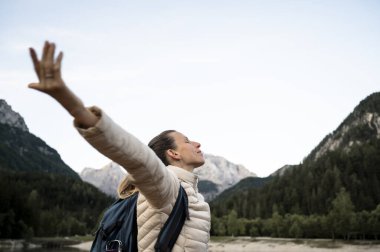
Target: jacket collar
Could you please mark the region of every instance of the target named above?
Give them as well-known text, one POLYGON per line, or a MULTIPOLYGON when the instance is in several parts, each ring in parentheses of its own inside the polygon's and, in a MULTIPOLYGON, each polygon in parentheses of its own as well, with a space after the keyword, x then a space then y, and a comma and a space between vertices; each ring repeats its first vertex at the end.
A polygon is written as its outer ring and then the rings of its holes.
POLYGON ((169 165, 168 168, 174 172, 180 180, 181 180, 192 185, 195 190, 197 191, 198 177, 198 176, 191 172, 187 171, 186 170, 175 166, 169 165))

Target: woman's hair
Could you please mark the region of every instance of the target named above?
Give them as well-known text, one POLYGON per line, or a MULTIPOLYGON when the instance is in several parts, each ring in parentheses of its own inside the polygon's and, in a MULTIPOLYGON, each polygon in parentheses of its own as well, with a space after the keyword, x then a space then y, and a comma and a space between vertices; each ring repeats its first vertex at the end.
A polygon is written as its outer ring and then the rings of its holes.
POLYGON ((126 175, 124 179, 122 180, 118 186, 117 192, 120 199, 124 199, 127 198, 132 195, 139 190, 131 183, 129 175, 126 175))
MULTIPOLYGON (((170 133, 177 132, 174 130, 167 130, 162 132, 151 140, 148 144, 148 145, 155 153, 163 163, 168 167, 169 163, 167 159, 166 152, 169 149, 175 149, 176 147, 175 143, 174 138, 169 135, 170 133)), ((119 198, 124 199, 130 196, 139 190, 137 188, 132 184, 130 180, 129 175, 127 175, 120 183, 117 190, 119 198)))
POLYGON ((176 147, 175 143, 174 138, 169 135, 170 133, 177 132, 174 130, 166 130, 161 133, 152 139, 148 144, 148 145, 155 153, 166 166, 170 165, 169 164, 168 159, 167 161, 166 151, 170 149, 175 149, 176 147))

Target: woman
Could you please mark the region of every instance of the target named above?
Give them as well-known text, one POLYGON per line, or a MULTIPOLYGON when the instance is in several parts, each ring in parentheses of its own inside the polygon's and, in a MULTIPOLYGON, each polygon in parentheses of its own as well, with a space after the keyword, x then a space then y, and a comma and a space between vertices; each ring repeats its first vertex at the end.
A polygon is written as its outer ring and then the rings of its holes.
POLYGON ((196 252, 207 251, 209 239, 210 221, 210 213, 209 206, 198 192, 197 186, 198 178, 192 170, 204 164, 204 158, 199 143, 191 141, 181 133, 173 130, 163 132, 151 140, 148 147, 111 120, 101 109, 96 107, 86 108, 82 102, 65 84, 61 75, 61 64, 63 56, 61 51, 54 60, 55 47, 53 43, 45 42, 41 60, 38 59, 35 50, 30 47, 30 53, 39 82, 29 84, 30 88, 40 91, 49 95, 62 105, 74 118, 74 125, 82 136, 94 147, 100 152, 126 169, 129 174, 128 179, 140 192, 137 204, 138 246, 139 251, 154 251, 154 246, 159 232, 168 217, 175 202, 181 184, 186 191, 189 201, 189 219, 185 223, 172 251, 192 251, 196 252))

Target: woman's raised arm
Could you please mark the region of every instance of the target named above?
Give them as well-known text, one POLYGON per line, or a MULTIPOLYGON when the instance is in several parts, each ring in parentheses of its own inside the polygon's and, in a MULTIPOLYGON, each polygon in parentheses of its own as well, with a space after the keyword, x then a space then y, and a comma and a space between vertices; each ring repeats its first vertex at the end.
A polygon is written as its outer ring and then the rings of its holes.
POLYGON ((29 84, 29 87, 49 95, 62 105, 74 118, 74 122, 80 134, 98 151, 126 169, 131 176, 133 182, 146 197, 153 206, 160 208, 171 202, 178 190, 179 183, 175 175, 171 175, 166 167, 151 149, 131 134, 112 121, 109 117, 98 108, 94 107, 90 110, 84 106, 83 102, 65 85, 61 75, 61 65, 63 54, 59 53, 56 59, 54 58, 55 50, 55 43, 45 42, 41 59, 39 60, 34 49, 30 48, 30 53, 39 82, 29 84))
POLYGON ((44 45, 41 60, 38 59, 36 51, 32 48, 30 48, 30 53, 39 82, 35 83, 30 83, 28 87, 47 94, 54 98, 58 102, 73 116, 76 124, 83 128, 88 128, 93 126, 97 123, 98 119, 95 115, 86 108, 83 103, 65 84, 61 75, 61 64, 63 56, 62 52, 59 53, 56 59, 54 58, 55 52, 55 44, 46 41, 44 45))

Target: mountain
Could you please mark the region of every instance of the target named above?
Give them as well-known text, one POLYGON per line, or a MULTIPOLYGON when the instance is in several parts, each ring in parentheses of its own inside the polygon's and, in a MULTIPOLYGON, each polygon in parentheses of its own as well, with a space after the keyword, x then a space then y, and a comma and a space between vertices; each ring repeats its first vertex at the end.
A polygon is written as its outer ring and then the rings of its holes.
POLYGON ((269 175, 272 176, 277 176, 277 175, 281 176, 287 171, 290 169, 295 167, 295 165, 285 165, 283 166, 271 174, 269 175))
POLYGON ((1 99, 0 100, 0 124, 5 124, 14 128, 18 128, 22 131, 27 132, 29 131, 27 126, 25 123, 24 119, 16 112, 12 110, 11 106, 8 105, 5 100, 1 99))
POLYGON ((235 164, 222 157, 209 154, 205 154, 205 164, 202 166, 194 170, 194 173, 199 176, 199 181, 198 185, 200 193, 204 196, 206 201, 210 201, 218 195, 223 191, 229 188, 237 183, 241 180, 247 177, 256 177, 256 174, 251 172, 242 165, 235 164))
POLYGON ((79 176, 85 181, 93 185, 106 194, 116 198, 117 196, 117 187, 120 182, 127 174, 124 169, 117 164, 112 162, 100 169, 87 168, 83 169, 79 176))
MULTIPOLYGON (((373 93, 361 102, 354 110, 339 126, 333 133, 327 135, 311 152, 305 159, 305 162, 315 162, 325 154, 329 152, 340 150, 349 153, 352 147, 364 144, 372 138, 380 138, 380 116, 379 93, 373 93)), ((283 175, 285 171, 294 167, 294 165, 285 165, 270 175, 274 176, 278 174, 283 175)))
POLYGON ((214 199, 209 205, 216 216, 226 216, 233 208, 238 216, 251 219, 257 217, 268 218, 275 212, 282 214, 298 214, 311 215, 315 214, 324 215, 329 212, 336 197, 343 189, 352 201, 353 206, 356 211, 372 211, 380 202, 380 93, 373 93, 360 102, 335 131, 327 135, 306 157, 300 165, 286 165, 270 176, 267 181, 258 185, 258 181, 246 179, 240 182, 214 199))
POLYGON ((340 150, 348 154, 353 147, 364 145, 373 139, 380 139, 380 93, 374 93, 362 101, 360 103, 354 110, 339 126, 333 133, 326 136, 322 141, 309 155, 306 159, 309 162, 315 162, 324 155, 329 152, 340 150))
MULTIPOLYGON (((214 156, 215 155, 205 154, 205 164, 194 171, 199 177, 199 182, 198 184, 199 190, 205 198, 206 202, 212 199, 224 190, 234 185, 242 179, 247 177, 256 176, 255 174, 249 171, 241 165, 236 165, 222 157, 214 156)), ((111 163, 100 169, 87 168, 82 171, 80 175, 83 181, 87 181, 109 195, 116 196, 116 190, 120 181, 126 174, 123 169, 115 163, 111 163)))
POLYGON ((28 128, 25 123, 23 118, 8 105, 5 100, 0 100, 0 168, 7 169, 15 171, 52 172, 73 177, 79 179, 78 174, 67 165, 63 161, 57 151, 50 147, 41 139, 29 132, 28 128))
POLYGON ((44 237, 53 236, 85 235, 95 231, 100 214, 115 200, 102 193, 95 187, 81 180, 78 174, 63 162, 58 152, 49 146, 41 139, 29 132, 23 118, 8 105, 4 100, 0 100, 0 185, 4 188, 0 192, 0 239, 7 239, 30 238, 34 236, 44 237))

